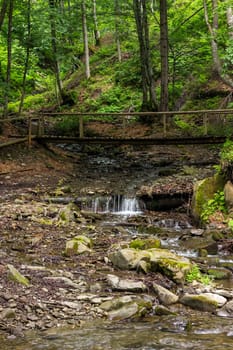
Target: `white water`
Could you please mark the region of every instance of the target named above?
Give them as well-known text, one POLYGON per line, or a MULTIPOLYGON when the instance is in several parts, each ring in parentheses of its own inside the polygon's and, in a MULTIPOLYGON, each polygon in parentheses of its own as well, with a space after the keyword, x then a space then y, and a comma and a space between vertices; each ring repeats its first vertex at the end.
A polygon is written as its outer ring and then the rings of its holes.
POLYGON ((143 205, 139 202, 137 198, 133 197, 133 198, 126 197, 122 195, 112 195, 114 196, 102 197, 97 197, 93 199, 90 199, 90 201, 81 207, 83 208, 81 209, 90 210, 96 213, 110 213, 127 216, 136 215, 141 214, 143 210, 143 205))

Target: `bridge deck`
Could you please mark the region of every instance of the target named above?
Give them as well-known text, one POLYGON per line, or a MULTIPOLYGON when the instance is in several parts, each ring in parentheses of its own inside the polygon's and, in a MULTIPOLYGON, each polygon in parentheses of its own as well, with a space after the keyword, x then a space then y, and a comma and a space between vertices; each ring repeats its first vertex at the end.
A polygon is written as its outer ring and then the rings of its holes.
POLYGON ((89 144, 100 144, 105 145, 103 144, 122 145, 140 145, 138 144, 147 145, 179 145, 184 144, 182 145, 189 144, 220 144, 226 142, 226 137, 222 136, 216 136, 194 137, 170 138, 117 138, 107 137, 103 138, 99 137, 82 137, 84 138, 76 137, 72 137, 50 136, 40 136, 35 139, 43 143, 66 143, 89 144))

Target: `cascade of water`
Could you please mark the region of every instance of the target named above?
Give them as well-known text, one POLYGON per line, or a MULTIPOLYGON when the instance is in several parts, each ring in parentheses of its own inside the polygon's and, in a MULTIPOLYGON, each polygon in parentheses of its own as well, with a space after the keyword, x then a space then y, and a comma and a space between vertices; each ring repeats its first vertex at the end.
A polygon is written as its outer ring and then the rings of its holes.
POLYGON ((84 209, 90 210, 96 213, 111 213, 125 215, 133 215, 138 214, 142 212, 142 209, 137 198, 130 198, 117 194, 119 195, 114 195, 110 197, 97 197, 93 199, 91 199, 89 203, 85 203, 85 206, 83 206, 83 210, 84 209))

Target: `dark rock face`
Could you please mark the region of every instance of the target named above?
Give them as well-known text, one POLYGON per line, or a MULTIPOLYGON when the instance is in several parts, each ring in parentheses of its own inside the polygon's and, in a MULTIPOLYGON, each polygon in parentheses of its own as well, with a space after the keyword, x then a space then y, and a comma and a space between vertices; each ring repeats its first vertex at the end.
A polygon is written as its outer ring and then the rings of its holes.
POLYGON ((164 194, 153 195, 152 197, 146 196, 142 196, 141 199, 145 204, 145 206, 147 210, 156 211, 166 211, 180 207, 184 205, 189 201, 190 197, 190 193, 182 193, 170 194, 162 193, 164 194))

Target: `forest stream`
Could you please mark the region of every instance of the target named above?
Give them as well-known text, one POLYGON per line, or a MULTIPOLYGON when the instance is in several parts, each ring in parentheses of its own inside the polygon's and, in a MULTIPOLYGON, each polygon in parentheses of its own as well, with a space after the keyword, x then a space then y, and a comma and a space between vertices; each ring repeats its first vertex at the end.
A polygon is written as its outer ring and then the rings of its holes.
POLYGON ((190 198, 185 200, 181 205, 170 209, 155 211, 147 208, 137 194, 142 192, 143 186, 156 186, 163 189, 182 186, 185 193, 186 185, 213 174, 218 157, 218 148, 196 147, 195 152, 191 146, 163 148, 149 147, 145 150, 128 147, 115 151, 107 149, 91 150, 68 149, 62 144, 58 153, 36 148, 29 153, 22 145, 15 151, 9 150, 3 154, 4 173, 0 168, 0 189, 1 197, 0 212, 1 242, 0 249, 1 263, 0 310, 1 350, 8 350, 79 350, 124 350, 184 349, 215 350, 232 349, 233 341, 232 314, 227 316, 222 313, 196 310, 177 302, 165 307, 159 304, 158 299, 152 287, 155 282, 181 295, 197 288, 210 291, 209 287, 185 286, 159 273, 128 270, 122 270, 111 264, 110 253, 117 247, 129 247, 132 240, 156 239, 161 247, 201 265, 228 269, 228 278, 217 280, 211 290, 228 290, 230 300, 233 287, 231 272, 233 268, 233 254, 227 254, 211 243, 208 247, 208 255, 201 257, 199 252, 206 243, 205 230, 195 226, 190 215, 190 198), (144 310, 140 317, 130 314, 116 315, 104 309, 103 304, 121 297, 145 302, 144 310), (93 242, 83 254, 75 254, 67 248, 67 242, 84 235, 93 242), (139 282, 142 290, 138 287, 131 290, 129 286, 116 289, 113 282, 116 276, 121 281, 139 282), (11 279, 12 265, 26 279, 23 284, 11 279))

